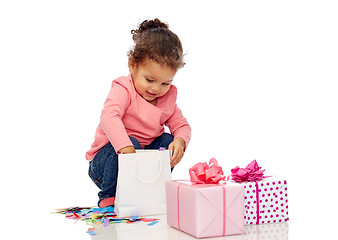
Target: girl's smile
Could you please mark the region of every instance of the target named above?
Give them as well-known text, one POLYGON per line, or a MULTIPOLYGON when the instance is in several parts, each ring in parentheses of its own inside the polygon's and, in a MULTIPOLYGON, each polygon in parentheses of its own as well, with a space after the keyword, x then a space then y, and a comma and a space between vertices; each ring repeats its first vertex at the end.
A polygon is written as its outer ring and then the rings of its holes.
POLYGON ((148 92, 147 90, 146 93, 149 97, 150 98, 156 98, 158 94, 148 92))
POLYGON ((151 60, 146 60, 144 63, 137 65, 129 63, 129 69, 132 76, 135 88, 138 94, 147 101, 156 106, 158 96, 159 97, 165 95, 169 89, 174 77, 177 71, 167 66, 163 66, 151 60))

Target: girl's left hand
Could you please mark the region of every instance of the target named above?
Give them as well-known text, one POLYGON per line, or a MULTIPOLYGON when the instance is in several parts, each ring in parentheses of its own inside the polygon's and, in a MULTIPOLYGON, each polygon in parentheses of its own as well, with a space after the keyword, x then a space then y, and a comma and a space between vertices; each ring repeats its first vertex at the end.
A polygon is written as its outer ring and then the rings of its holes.
POLYGON ((185 140, 184 142, 183 138, 178 137, 172 142, 170 144, 168 148, 168 149, 173 151, 173 156, 172 156, 170 161, 171 163, 171 168, 172 168, 178 164, 181 160, 184 154, 185 144, 185 140))

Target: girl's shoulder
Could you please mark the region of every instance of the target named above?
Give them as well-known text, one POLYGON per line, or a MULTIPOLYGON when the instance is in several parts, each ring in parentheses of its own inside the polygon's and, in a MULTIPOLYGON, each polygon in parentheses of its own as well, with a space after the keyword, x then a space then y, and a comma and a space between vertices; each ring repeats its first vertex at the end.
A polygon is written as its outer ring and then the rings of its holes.
POLYGON ((112 81, 112 86, 114 86, 116 84, 120 85, 126 88, 130 88, 133 87, 133 83, 130 75, 126 76, 122 76, 117 78, 112 81))
POLYGON ((122 76, 112 81, 112 83, 111 87, 121 87, 126 90, 129 94, 134 95, 136 93, 131 76, 129 75, 127 76, 122 76))
POLYGON ((172 84, 169 89, 167 93, 168 94, 175 97, 176 100, 177 94, 177 90, 176 86, 175 86, 172 84))
POLYGON ((174 108, 176 104, 177 94, 177 88, 173 85, 171 85, 168 91, 165 95, 160 98, 163 98, 159 101, 167 103, 165 105, 171 108, 174 108))

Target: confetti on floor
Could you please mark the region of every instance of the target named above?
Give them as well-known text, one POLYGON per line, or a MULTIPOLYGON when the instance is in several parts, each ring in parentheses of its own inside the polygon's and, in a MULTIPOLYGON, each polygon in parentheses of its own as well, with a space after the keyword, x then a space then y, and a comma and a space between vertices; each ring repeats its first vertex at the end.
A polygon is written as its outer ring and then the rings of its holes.
MULTIPOLYGON (((128 224, 137 222, 141 221, 147 223, 147 225, 151 226, 157 223, 160 219, 152 218, 147 218, 139 216, 118 217, 114 211, 114 207, 110 206, 105 208, 85 207, 72 207, 59 209, 55 209, 56 213, 60 214, 64 214, 66 218, 71 219, 76 221, 75 224, 79 220, 85 221, 88 224, 93 226, 98 225, 102 225, 103 227, 107 227, 111 224, 122 223, 128 223, 128 224)), ((91 235, 95 235, 95 228, 93 227, 88 229, 87 233, 91 235)))
POLYGON ((94 232, 94 228, 89 228, 87 232, 89 235, 96 235, 94 232))

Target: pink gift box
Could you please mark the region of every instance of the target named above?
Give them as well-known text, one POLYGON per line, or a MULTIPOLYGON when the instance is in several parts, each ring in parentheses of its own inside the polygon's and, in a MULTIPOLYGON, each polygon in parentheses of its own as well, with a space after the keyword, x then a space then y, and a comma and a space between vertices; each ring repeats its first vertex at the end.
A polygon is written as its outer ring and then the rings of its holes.
POLYGON ((258 224, 287 222, 289 220, 288 213, 288 202, 287 185, 287 181, 282 178, 273 177, 269 177, 260 181, 254 182, 237 183, 244 186, 244 197, 245 207, 244 217, 245 225, 258 224))
POLYGON ((244 185, 230 183, 226 184, 193 184, 188 181, 166 181, 167 223, 171 226, 199 238, 240 234, 244 232, 244 220, 243 216, 244 210, 244 185))

